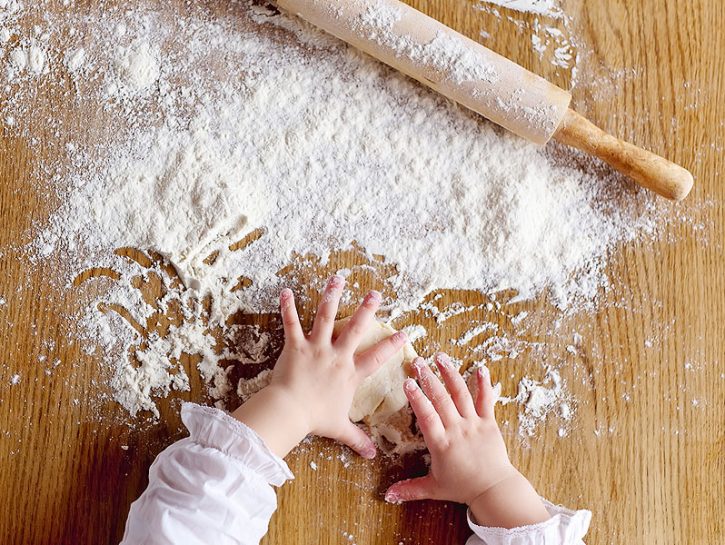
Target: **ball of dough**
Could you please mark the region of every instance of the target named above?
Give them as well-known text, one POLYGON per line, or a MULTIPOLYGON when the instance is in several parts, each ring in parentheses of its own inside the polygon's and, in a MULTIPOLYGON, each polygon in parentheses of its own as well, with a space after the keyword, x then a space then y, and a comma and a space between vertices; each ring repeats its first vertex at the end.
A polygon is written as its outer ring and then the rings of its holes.
MULTIPOLYGON (((349 415, 350 419, 355 422, 360 421, 367 417, 375 416, 375 420, 379 420, 398 411, 407 405, 407 399, 403 391, 403 384, 408 375, 409 363, 418 356, 410 343, 406 343, 399 351, 379 368, 375 373, 364 380, 355 393, 349 415)), ((360 353, 382 340, 396 333, 395 329, 384 323, 374 321, 366 332, 356 352, 360 353)), ((335 321, 333 337, 337 337, 348 322, 349 318, 335 321)))

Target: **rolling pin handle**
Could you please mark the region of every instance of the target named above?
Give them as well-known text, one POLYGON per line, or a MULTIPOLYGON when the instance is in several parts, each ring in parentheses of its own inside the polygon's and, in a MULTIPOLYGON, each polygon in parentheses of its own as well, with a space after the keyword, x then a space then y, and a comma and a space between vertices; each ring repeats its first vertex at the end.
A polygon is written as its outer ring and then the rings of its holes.
POLYGON ((586 152, 601 159, 642 186, 664 197, 677 201, 684 199, 689 194, 694 182, 692 174, 684 168, 653 153, 621 140, 603 131, 572 109, 568 109, 553 139, 586 152))

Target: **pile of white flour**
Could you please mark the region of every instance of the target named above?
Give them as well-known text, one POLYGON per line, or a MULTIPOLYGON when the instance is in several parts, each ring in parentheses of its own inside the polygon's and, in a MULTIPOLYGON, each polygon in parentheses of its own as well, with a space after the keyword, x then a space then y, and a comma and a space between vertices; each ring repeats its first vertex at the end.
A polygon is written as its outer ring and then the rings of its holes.
MULTIPOLYGON (((119 285, 103 298, 106 304, 123 305, 140 324, 157 311, 130 288, 129 280, 140 271, 138 265, 113 255, 114 248, 131 247, 159 252, 172 262, 188 290, 169 284, 162 311, 173 298, 181 302, 187 320, 149 341, 112 314, 90 308, 83 322, 107 351, 105 359, 114 368, 114 396, 132 413, 156 409, 153 397, 190 386, 179 360, 183 354, 194 354, 215 398, 223 398, 235 387, 224 382, 229 370, 221 365, 220 347, 210 328, 232 335, 226 319, 241 309, 259 312, 273 309, 282 283, 278 273, 295 254, 325 256, 354 242, 398 268, 389 280, 398 297, 389 303, 398 311, 414 309, 433 288, 515 289, 523 299, 547 294, 562 308, 592 301, 608 281, 604 271, 608 254, 618 245, 653 232, 658 224, 655 200, 599 166, 561 149, 543 149, 510 135, 382 65, 288 16, 242 1, 184 5, 157 12, 139 0, 117 9, 81 6, 46 12, 34 28, 15 17, 6 26, 13 38, 3 45, 4 78, 10 91, 0 119, 14 119, 12 130, 32 141, 34 112, 57 129, 55 147, 64 157, 37 170, 59 198, 59 206, 32 245, 36 258, 60 257, 68 281, 89 266, 108 265, 120 272, 119 285), (89 115, 89 124, 71 128, 48 104, 59 99, 77 115, 89 115), (243 250, 235 251, 234 243, 259 227, 265 234, 243 250), (211 294, 215 305, 209 317, 194 302, 199 294, 211 294), (47 90, 47 109, 34 90, 47 90), (141 345, 133 362, 128 348, 141 345), (18 50, 29 60, 21 69, 18 50), (236 290, 242 277, 252 283, 236 290)), ((27 16, 38 18, 46 2, 24 8, 27 16)), ((253 328, 243 333, 255 343, 269 343, 253 328)), ((243 362, 243 356, 226 353, 226 358, 243 362)))

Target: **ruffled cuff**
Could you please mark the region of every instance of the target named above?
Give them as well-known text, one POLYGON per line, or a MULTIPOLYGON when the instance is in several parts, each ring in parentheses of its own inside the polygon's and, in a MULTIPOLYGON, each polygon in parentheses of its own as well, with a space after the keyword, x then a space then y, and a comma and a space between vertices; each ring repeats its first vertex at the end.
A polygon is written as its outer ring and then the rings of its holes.
POLYGON ((189 431, 191 440, 204 447, 216 449, 228 456, 233 457, 258 474, 270 484, 276 486, 281 486, 287 480, 294 478, 287 464, 270 450, 254 430, 222 411, 212 407, 201 406, 193 403, 185 402, 182 406, 181 415, 182 421, 189 431))
MULTIPOLYGON (((510 529, 485 527, 474 524, 469 509, 468 514, 468 522, 475 535, 486 545, 574 545, 582 543, 582 539, 588 530, 591 519, 591 512, 587 510, 580 510, 574 511, 543 500, 547 510, 552 517, 548 520, 537 524, 510 529)), ((468 541, 469 545, 479 542, 473 537, 468 541)))

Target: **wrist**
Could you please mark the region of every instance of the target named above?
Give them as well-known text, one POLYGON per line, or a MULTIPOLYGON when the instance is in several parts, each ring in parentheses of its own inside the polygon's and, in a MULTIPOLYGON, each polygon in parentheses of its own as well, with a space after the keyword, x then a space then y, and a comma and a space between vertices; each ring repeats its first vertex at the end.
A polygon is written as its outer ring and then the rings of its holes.
POLYGON ((476 524, 489 527, 512 528, 536 524, 548 520, 550 516, 538 494, 528 480, 517 470, 511 465, 497 481, 488 487, 468 504, 473 519, 476 524))
POLYGON ((471 500, 464 502, 473 510, 474 504, 479 505, 484 504, 486 499, 500 490, 505 488, 506 483, 510 482, 522 476, 511 463, 507 462, 506 464, 494 470, 496 474, 496 478, 488 483, 473 496, 471 500))
POLYGON ((232 413, 232 416, 242 422, 256 432, 270 450, 279 457, 283 458, 301 441, 311 432, 308 420, 299 403, 284 389, 274 385, 269 385, 255 394, 245 403, 232 413))
POLYGON ((305 409, 307 404, 296 396, 287 388, 275 384, 271 384, 258 393, 263 393, 263 398, 265 402, 270 404, 270 407, 275 409, 275 414, 279 424, 280 429, 284 429, 297 435, 301 435, 301 439, 314 432, 309 413, 305 409))

